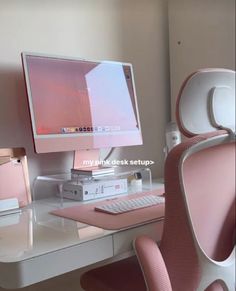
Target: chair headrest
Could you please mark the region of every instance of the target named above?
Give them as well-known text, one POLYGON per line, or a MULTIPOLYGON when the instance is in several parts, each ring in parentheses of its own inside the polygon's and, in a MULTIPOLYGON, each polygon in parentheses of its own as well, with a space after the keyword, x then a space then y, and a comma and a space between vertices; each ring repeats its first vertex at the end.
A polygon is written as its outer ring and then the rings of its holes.
POLYGON ((184 82, 180 90, 177 101, 176 112, 176 119, 181 132, 186 136, 190 137, 196 135, 215 131, 221 128, 229 129, 231 131, 235 132, 235 71, 223 69, 202 69, 190 75, 184 82))

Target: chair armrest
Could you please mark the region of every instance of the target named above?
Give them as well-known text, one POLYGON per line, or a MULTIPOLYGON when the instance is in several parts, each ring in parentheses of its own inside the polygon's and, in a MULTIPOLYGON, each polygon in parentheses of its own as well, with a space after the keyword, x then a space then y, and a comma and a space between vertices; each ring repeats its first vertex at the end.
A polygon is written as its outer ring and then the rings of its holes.
POLYGON ((147 290, 152 291, 172 291, 172 289, 169 277, 166 266, 159 248, 157 245, 157 243, 147 236, 138 236, 133 242, 134 249, 144 276, 145 282, 146 282, 147 290))

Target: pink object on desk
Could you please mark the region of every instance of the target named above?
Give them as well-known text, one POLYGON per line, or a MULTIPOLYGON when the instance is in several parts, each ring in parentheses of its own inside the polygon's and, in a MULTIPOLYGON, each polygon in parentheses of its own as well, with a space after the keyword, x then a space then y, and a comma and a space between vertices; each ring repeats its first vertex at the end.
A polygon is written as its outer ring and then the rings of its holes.
POLYGON ((26 206, 27 204, 31 202, 31 197, 29 185, 28 171, 26 154, 24 148, 16 148, 12 149, 0 149, 0 199, 17 198, 19 203, 20 207, 26 206))
MULTIPOLYGON (((126 228, 145 222, 158 219, 164 217, 164 204, 160 204, 158 205, 140 209, 132 211, 117 215, 112 215, 105 213, 95 211, 94 208, 97 206, 106 204, 104 200, 95 203, 91 203, 84 205, 71 207, 57 210, 52 212, 52 214, 74 220, 91 225, 110 230, 114 230, 126 228)), ((163 188, 158 190, 154 190, 130 195, 116 199, 117 200, 126 200, 132 198, 136 198, 145 195, 152 195, 156 194, 160 195, 163 194, 163 188)), ((112 199, 108 199, 106 203, 111 203, 112 199)))

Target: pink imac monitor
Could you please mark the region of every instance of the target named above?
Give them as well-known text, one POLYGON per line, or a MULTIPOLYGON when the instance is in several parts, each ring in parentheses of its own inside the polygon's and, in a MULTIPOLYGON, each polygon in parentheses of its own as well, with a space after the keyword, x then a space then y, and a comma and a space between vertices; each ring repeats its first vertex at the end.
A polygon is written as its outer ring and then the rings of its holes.
POLYGON ((88 149, 97 149, 111 147, 137 145, 142 144, 142 138, 135 89, 132 68, 131 64, 117 62, 103 61, 92 61, 63 57, 42 55, 30 53, 22 53, 22 57, 29 105, 35 149, 36 153, 42 153, 79 150, 88 149))

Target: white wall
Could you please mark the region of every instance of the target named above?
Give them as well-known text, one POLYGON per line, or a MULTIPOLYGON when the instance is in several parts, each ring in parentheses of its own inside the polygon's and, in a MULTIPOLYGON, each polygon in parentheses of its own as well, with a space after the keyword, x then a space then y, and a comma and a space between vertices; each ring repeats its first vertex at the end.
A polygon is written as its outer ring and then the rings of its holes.
POLYGON ((209 67, 235 69, 235 0, 169 0, 169 20, 170 52, 171 84, 172 112, 173 120, 175 116, 175 107, 176 97, 182 82, 190 73, 201 68, 211 68, 209 67))
POLYGON ((96 59, 118 60, 133 63, 144 139, 144 146, 125 148, 116 152, 116 157, 132 159, 153 159, 156 163, 153 170, 155 176, 161 176, 163 165, 163 156, 162 152, 163 144, 164 126, 169 116, 168 52, 168 38, 167 5, 165 0, 77 0, 47 0, 43 1, 17 0, 6 1, 0 0, 0 135, 0 147, 12 147, 21 146, 25 147, 29 157, 30 174, 31 180, 37 175, 64 171, 70 169, 72 164, 72 153, 34 155, 29 118, 26 103, 26 97, 23 80, 20 55, 21 51, 29 51, 96 59))

